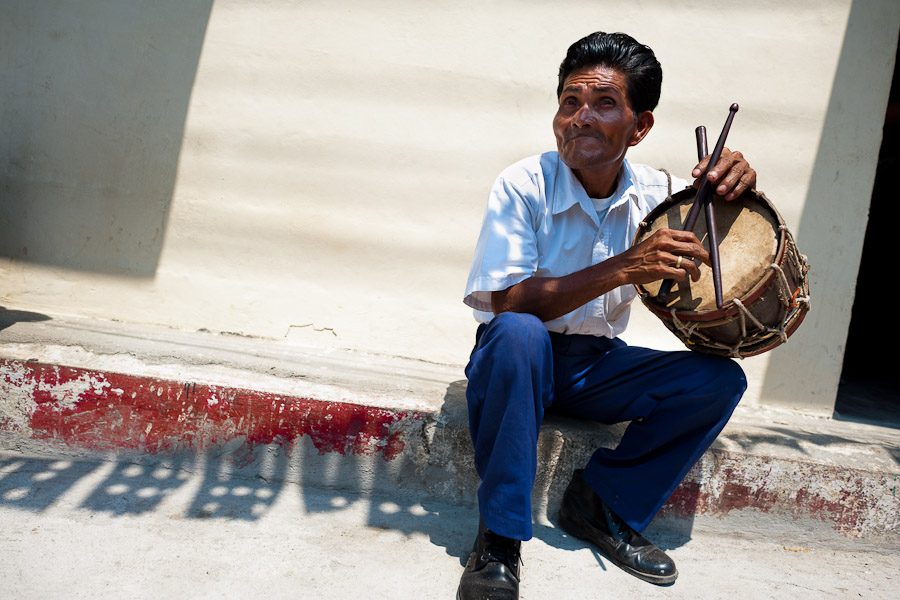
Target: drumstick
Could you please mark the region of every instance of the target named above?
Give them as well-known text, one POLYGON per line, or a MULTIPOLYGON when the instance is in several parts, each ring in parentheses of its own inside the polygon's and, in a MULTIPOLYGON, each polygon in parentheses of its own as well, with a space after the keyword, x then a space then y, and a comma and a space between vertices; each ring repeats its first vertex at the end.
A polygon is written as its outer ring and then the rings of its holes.
POLYGON ((735 103, 731 105, 727 119, 718 139, 706 170, 703 176, 698 194, 685 222, 683 230, 692 230, 699 215, 701 201, 709 187, 708 173, 718 162, 724 148, 725 140, 729 132, 735 114, 740 107, 735 103))
MULTIPOLYGON (((710 259, 712 271, 717 309, 722 309, 724 304, 722 286, 717 234, 717 229, 714 204, 711 193, 707 192, 706 197, 702 200, 705 204, 706 215, 708 234, 710 259)), ((695 131, 697 142, 698 156, 698 160, 702 160, 708 152, 707 146, 706 131, 705 126, 699 126, 695 131)))
MULTIPOLYGON (((709 186, 708 173, 718 162, 725 144, 725 140, 729 131, 735 114, 740 107, 735 103, 731 105, 727 119, 702 178, 700 188, 693 204, 686 218, 683 230, 688 231, 692 230, 698 217, 702 203, 702 199, 709 191, 709 186)), ((674 280, 667 279, 663 281, 657 296, 663 302, 674 284, 674 280)))
POLYGON ((708 152, 707 146, 706 127, 701 125, 695 129, 695 134, 697 143, 698 155, 700 162, 705 157, 708 152))

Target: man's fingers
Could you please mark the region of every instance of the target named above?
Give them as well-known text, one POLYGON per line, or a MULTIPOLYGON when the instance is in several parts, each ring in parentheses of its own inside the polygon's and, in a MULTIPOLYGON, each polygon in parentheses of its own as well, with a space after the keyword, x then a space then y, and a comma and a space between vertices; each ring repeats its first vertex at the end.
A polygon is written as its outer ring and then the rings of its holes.
MULTIPOLYGON (((742 158, 740 152, 733 153, 727 148, 723 148, 718 162, 710 170, 707 176, 711 183, 715 183, 720 178, 722 174, 728 172, 734 162, 742 158)), ((705 173, 710 161, 711 155, 707 155, 692 171, 692 177, 699 178, 705 173)))
POLYGON ((710 156, 708 155, 692 170, 692 176, 696 179, 701 177, 705 171, 709 162, 710 156))
POLYGON ((661 229, 654 233, 656 237, 659 238, 660 243, 666 243, 666 239, 671 240, 671 243, 694 243, 699 244, 699 240, 693 232, 689 231, 674 229, 661 229))
POLYGON ((682 255, 683 259, 682 265, 685 262, 690 262, 697 261, 709 265, 710 261, 708 252, 700 244, 685 244, 671 250, 672 254, 677 257, 682 255))
POLYGON ((689 276, 694 282, 700 279, 699 263, 710 264, 709 255, 692 231, 661 229, 628 251, 632 258, 632 282, 641 284, 664 279, 683 281, 689 276))
POLYGON ((720 196, 725 196, 734 191, 741 181, 746 172, 747 171, 735 168, 723 179, 720 182, 716 189, 716 194, 720 196))
POLYGON ((657 242, 661 250, 665 251, 674 256, 676 261, 678 256, 682 256, 686 259, 697 259, 709 266, 709 255, 694 233, 690 231, 664 229, 658 231, 656 234, 658 238, 657 242))
POLYGON ((692 281, 698 281, 700 277, 700 271, 697 265, 693 259, 686 259, 682 261, 681 268, 683 273, 679 278, 680 280, 684 280, 688 277, 690 277, 692 281))
POLYGON ((750 169, 746 172, 738 179, 738 180, 733 189, 724 196, 724 200, 732 200, 738 197, 749 189, 755 188, 756 174, 754 170, 750 169))
MULTIPOLYGON (((717 164, 712 167, 707 174, 707 179, 711 185, 715 186, 715 193, 730 201, 739 196, 746 190, 755 188, 756 180, 756 173, 739 151, 732 152, 725 147, 717 164)), ((708 164, 710 156, 706 156, 693 170, 691 175, 695 177, 693 187, 699 189, 702 177, 708 164)))
POLYGON ((726 148, 724 148, 718 162, 707 174, 707 178, 711 184, 715 184, 723 182, 732 172, 734 166, 744 160, 741 152, 731 152, 726 148))
POLYGON ((692 257, 685 255, 672 255, 671 259, 667 258, 663 262, 665 274, 663 278, 683 281, 689 276, 694 282, 700 279, 700 271, 695 261, 692 257))

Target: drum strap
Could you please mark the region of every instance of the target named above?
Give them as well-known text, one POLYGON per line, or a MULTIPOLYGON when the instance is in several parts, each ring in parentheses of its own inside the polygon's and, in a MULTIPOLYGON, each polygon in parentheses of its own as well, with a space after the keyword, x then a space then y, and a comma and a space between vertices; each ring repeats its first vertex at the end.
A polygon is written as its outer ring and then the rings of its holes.
POLYGON ((667 179, 668 194, 666 200, 671 200, 672 194, 672 179, 670 173, 665 169, 658 169, 663 173, 664 173, 667 179))

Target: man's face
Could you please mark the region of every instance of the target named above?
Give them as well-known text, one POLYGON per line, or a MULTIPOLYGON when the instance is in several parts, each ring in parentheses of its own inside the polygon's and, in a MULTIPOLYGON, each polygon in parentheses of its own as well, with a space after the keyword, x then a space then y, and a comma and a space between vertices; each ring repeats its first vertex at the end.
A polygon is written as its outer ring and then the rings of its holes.
POLYGON ((574 171, 602 169, 620 164, 628 147, 635 145, 645 136, 652 124, 652 114, 647 110, 636 118, 626 92, 626 77, 621 71, 601 66, 593 66, 574 71, 565 80, 553 126, 559 153, 563 161, 574 171))

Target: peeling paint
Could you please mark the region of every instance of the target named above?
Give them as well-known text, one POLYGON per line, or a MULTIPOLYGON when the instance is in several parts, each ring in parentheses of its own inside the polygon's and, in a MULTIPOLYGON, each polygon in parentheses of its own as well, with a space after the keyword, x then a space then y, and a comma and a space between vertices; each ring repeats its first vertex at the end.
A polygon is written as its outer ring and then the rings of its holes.
POLYGON ((661 511, 664 516, 689 517, 696 514, 724 516, 734 511, 753 509, 766 513, 787 515, 793 518, 810 517, 828 523, 846 537, 859 537, 873 532, 897 530, 900 526, 900 502, 885 491, 889 486, 890 475, 882 477, 854 469, 834 469, 829 476, 823 476, 821 465, 810 461, 775 460, 765 457, 713 450, 707 453, 676 490, 661 511))
POLYGON ((0 430, 12 431, 27 436, 31 436, 30 418, 37 406, 34 396, 28 388, 28 372, 24 364, 16 361, 2 362, 2 370, 0 370, 0 430))
POLYGON ((343 454, 380 455, 386 460, 392 460, 404 450, 404 423, 423 418, 421 413, 392 410, 350 403, 322 401, 309 398, 290 398, 258 391, 164 380, 33 363, 0 360, 2 388, 0 430, 14 430, 34 439, 49 440, 91 450, 129 449, 149 453, 189 450, 202 451, 211 446, 242 438, 249 448, 273 443, 290 445, 303 436, 309 436, 320 455, 332 452, 343 454))

